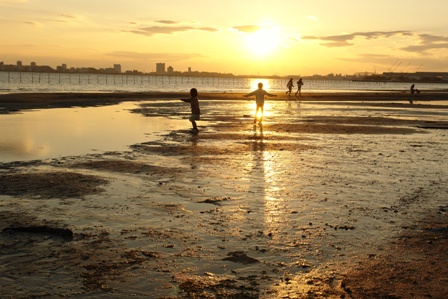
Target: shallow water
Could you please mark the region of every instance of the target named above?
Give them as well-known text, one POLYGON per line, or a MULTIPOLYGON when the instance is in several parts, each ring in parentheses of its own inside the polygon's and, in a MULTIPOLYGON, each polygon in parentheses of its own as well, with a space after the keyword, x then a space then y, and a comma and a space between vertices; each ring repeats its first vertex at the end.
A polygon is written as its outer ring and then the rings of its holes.
MULTIPOLYGON (((111 106, 79 108, 65 108, 34 110, 28 110, 15 114, 0 115, 0 162, 27 161, 104 152, 109 151, 122 151, 128 149, 129 145, 157 140, 162 135, 169 131, 189 128, 188 115, 188 108, 182 103, 173 105, 171 101, 161 100, 134 103, 126 102, 111 106), (168 104, 169 108, 162 108, 168 104)), ((344 103, 318 102, 301 103, 296 101, 284 102, 268 102, 265 106, 265 122, 275 122, 277 118, 288 118, 292 119, 323 116, 327 117, 348 116, 359 117, 391 117, 399 119, 442 121, 448 118, 447 110, 431 109, 415 109, 411 107, 378 107, 378 103, 366 104, 359 106, 351 102, 344 103)), ((214 117, 229 109, 234 113, 239 114, 243 120, 252 117, 255 108, 254 101, 248 100, 239 102, 233 101, 220 101, 218 105, 213 101, 201 101, 201 108, 203 112, 202 119, 206 121, 215 121, 214 117)), ((433 102, 434 105, 447 104, 444 102, 433 102)), ((201 120, 200 125, 206 124, 201 120)))
MULTIPOLYGON (((257 83, 262 82, 266 90, 273 92, 286 92, 287 78, 276 79, 256 78, 245 78, 205 77, 134 75, 79 74, 57 73, 0 72, 0 93, 33 92, 119 92, 128 91, 133 92, 156 91, 164 91, 169 92, 178 91, 183 92, 188 91, 191 87, 195 87, 202 92, 248 92, 257 88, 257 83)), ((412 83, 390 82, 364 82, 345 80, 321 80, 305 79, 301 92, 320 92, 383 91, 408 91, 412 83)), ((446 83, 416 83, 416 88, 423 90, 447 90, 448 86, 446 83)), ((293 92, 297 91, 294 87, 293 92)))
POLYGON ((157 135, 166 131, 190 126, 188 120, 171 120, 161 117, 153 117, 149 118, 135 113, 130 113, 131 109, 138 107, 136 103, 122 103, 118 105, 100 107, 78 108, 45 109, 32 111, 27 111, 17 114, 0 115, 0 162, 22 161, 52 158, 110 151, 124 151, 132 144, 154 140, 157 135))

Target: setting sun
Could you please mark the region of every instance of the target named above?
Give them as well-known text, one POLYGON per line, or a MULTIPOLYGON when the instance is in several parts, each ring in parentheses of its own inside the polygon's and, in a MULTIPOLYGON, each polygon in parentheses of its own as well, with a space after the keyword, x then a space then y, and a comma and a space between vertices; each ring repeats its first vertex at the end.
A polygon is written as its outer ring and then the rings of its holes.
POLYGON ((280 43, 280 29, 275 27, 264 27, 254 32, 249 34, 246 38, 246 43, 249 50, 252 54, 258 57, 266 56, 272 54, 279 47, 280 43))

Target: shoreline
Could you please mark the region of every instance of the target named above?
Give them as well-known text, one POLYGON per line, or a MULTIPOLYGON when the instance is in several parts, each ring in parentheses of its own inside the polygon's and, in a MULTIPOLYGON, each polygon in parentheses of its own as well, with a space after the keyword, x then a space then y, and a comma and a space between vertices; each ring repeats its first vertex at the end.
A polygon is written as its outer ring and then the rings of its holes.
MULTIPOLYGON (((67 108, 77 106, 85 107, 103 105, 112 105, 127 101, 141 101, 157 99, 170 100, 175 100, 186 96, 189 92, 135 92, 101 93, 60 92, 50 93, 20 93, 0 94, 0 113, 5 114, 22 110, 33 109, 56 108, 67 108)), ((321 101, 344 102, 381 102, 406 104, 410 104, 411 100, 418 103, 435 101, 448 101, 448 91, 424 91, 420 94, 416 95, 411 95, 407 92, 386 92, 382 91, 374 92, 360 92, 355 92, 304 93, 301 97, 289 96, 289 97, 282 93, 273 93, 278 96, 274 98, 267 98, 266 101, 301 101, 306 102, 321 101)), ((255 100, 252 98, 243 98, 244 93, 208 93, 199 93, 200 100, 255 100)))

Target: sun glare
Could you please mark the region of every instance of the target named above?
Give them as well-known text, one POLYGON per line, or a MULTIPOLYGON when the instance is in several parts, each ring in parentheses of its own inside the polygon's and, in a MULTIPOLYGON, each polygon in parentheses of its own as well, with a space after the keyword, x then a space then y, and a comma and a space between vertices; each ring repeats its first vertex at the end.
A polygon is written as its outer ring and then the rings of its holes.
POLYGON ((280 29, 275 27, 264 27, 254 32, 249 34, 246 39, 247 47, 251 53, 258 57, 263 57, 271 54, 279 47, 280 43, 280 29))
POLYGON ((263 84, 263 89, 267 90, 268 92, 270 89, 270 83, 271 83, 269 79, 251 79, 249 85, 250 83, 251 89, 251 90, 255 90, 258 89, 258 84, 261 83, 263 84))

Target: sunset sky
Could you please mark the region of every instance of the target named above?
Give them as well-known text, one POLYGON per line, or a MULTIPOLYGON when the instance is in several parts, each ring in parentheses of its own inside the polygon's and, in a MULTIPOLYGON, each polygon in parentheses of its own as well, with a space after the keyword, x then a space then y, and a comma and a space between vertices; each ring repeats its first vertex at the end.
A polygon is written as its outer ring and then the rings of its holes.
POLYGON ((82 67, 91 66, 97 68, 111 67, 116 63, 122 65, 122 70, 155 71, 156 62, 164 62, 176 71, 187 71, 189 66, 194 71, 210 71, 240 75, 245 74, 275 75, 352 74, 356 72, 383 72, 448 71, 448 0, 378 0, 374 1, 354 0, 319 0, 309 1, 287 0, 268 1, 236 0, 217 1, 207 0, 0 0, 0 60, 7 64, 14 64, 19 60, 28 66, 31 62, 55 67, 64 63, 69 67, 82 67))

